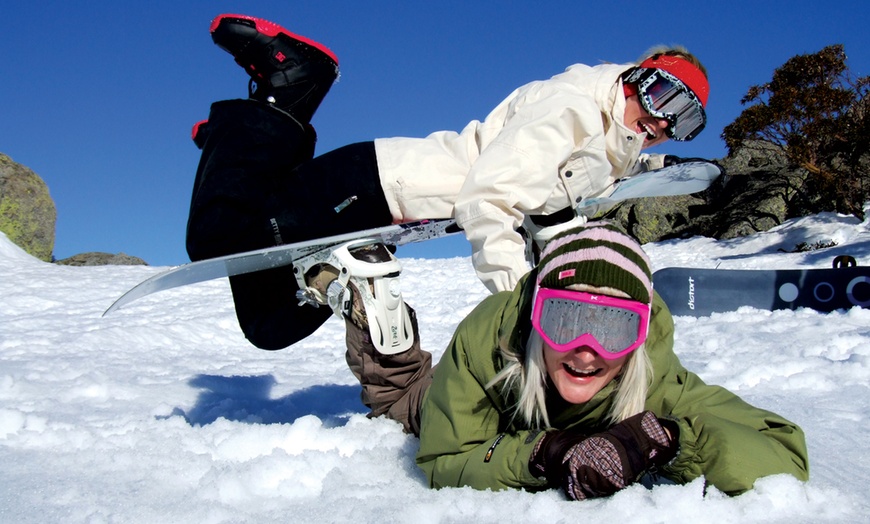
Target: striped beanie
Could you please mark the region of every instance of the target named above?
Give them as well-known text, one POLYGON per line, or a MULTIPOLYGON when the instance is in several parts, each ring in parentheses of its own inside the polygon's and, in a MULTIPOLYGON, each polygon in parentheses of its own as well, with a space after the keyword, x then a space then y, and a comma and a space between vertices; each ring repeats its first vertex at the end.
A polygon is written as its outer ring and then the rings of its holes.
POLYGON ((625 292, 631 299, 645 303, 652 303, 652 279, 649 259, 638 243, 617 226, 607 221, 587 222, 584 226, 567 230, 552 238, 543 248, 538 266, 537 285, 544 288, 563 289, 575 284, 584 284, 596 287, 608 287, 625 292))

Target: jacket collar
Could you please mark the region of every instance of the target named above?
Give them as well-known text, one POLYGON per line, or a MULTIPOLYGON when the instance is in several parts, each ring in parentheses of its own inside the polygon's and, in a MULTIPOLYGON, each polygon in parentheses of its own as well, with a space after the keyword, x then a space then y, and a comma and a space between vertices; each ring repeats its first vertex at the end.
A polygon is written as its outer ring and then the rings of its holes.
POLYGON ((608 121, 605 125, 606 131, 605 140, 608 159, 615 169, 617 173, 622 174, 631 172, 641 153, 644 141, 645 135, 627 127, 624 122, 624 118, 626 107, 626 102, 621 78, 617 78, 611 87, 608 100, 609 110, 605 114, 609 115, 608 121))
POLYGON ((644 136, 625 126, 624 119, 626 104, 621 77, 623 73, 636 66, 633 62, 622 64, 604 64, 592 67, 578 63, 567 68, 565 72, 555 77, 575 85, 592 96, 601 112, 605 133, 605 143, 609 162, 614 166, 615 177, 620 177, 632 171, 641 152, 644 136))

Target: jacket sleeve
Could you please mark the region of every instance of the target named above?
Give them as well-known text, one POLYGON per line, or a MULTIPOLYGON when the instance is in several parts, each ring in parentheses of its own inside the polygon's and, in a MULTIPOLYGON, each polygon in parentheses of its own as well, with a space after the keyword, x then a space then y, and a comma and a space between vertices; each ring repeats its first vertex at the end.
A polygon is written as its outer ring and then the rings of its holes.
POLYGON ((418 465, 425 473, 432 488, 469 486, 478 489, 534 488, 540 486, 543 490, 545 482, 529 473, 528 463, 536 442, 544 434, 530 431, 504 432, 500 429, 500 414, 484 388, 485 383, 471 371, 465 350, 469 330, 460 328, 437 366, 433 382, 423 403, 419 450, 416 459, 418 465))
POLYGON ((559 169, 571 156, 577 144, 581 144, 596 126, 601 127, 600 111, 593 100, 541 85, 538 90, 527 94, 516 102, 519 106, 509 117, 495 138, 476 159, 456 200, 455 215, 472 247, 472 262, 479 277, 491 292, 513 289, 520 277, 529 270, 524 253, 525 244, 518 230, 527 211, 538 209, 545 205, 560 181, 559 169))
MULTIPOLYGON (((736 495, 751 489, 758 478, 775 474, 788 473, 800 480, 808 480, 809 468, 804 433, 797 425, 774 413, 752 406, 733 393, 723 388, 706 384, 695 374, 682 367, 672 350, 667 349, 667 365, 659 384, 648 396, 648 407, 658 414, 676 420, 680 430, 678 456, 662 470, 662 474, 682 484, 704 475, 707 482, 729 495, 736 495)), ((673 321, 665 308, 658 322, 673 321)), ((668 348, 654 348, 653 351, 661 351, 668 348)))

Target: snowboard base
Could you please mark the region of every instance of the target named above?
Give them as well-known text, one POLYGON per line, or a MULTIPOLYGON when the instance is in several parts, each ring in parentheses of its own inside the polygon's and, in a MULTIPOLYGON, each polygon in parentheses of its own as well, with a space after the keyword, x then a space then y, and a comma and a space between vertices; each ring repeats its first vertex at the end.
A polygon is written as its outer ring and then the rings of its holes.
POLYGON ((854 307, 870 308, 870 267, 845 267, 828 269, 797 269, 741 270, 685 268, 667 268, 654 272, 654 289, 662 296, 673 315, 680 315, 702 317, 717 312, 733 311, 744 305, 764 310, 796 309, 804 307, 823 312, 827 312, 854 307))

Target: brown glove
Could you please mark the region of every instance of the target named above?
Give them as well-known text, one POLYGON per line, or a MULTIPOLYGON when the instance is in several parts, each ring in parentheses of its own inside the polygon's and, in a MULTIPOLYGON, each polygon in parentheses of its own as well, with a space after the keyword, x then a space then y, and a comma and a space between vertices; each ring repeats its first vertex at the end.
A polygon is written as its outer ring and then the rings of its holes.
POLYGON ((531 471, 546 477, 551 486, 561 486, 569 498, 576 500, 610 495, 637 481, 647 471, 666 464, 677 454, 678 426, 672 421, 658 419, 652 412, 646 411, 616 424, 604 432, 588 435, 572 429, 550 432, 541 440, 530 462, 531 471))

